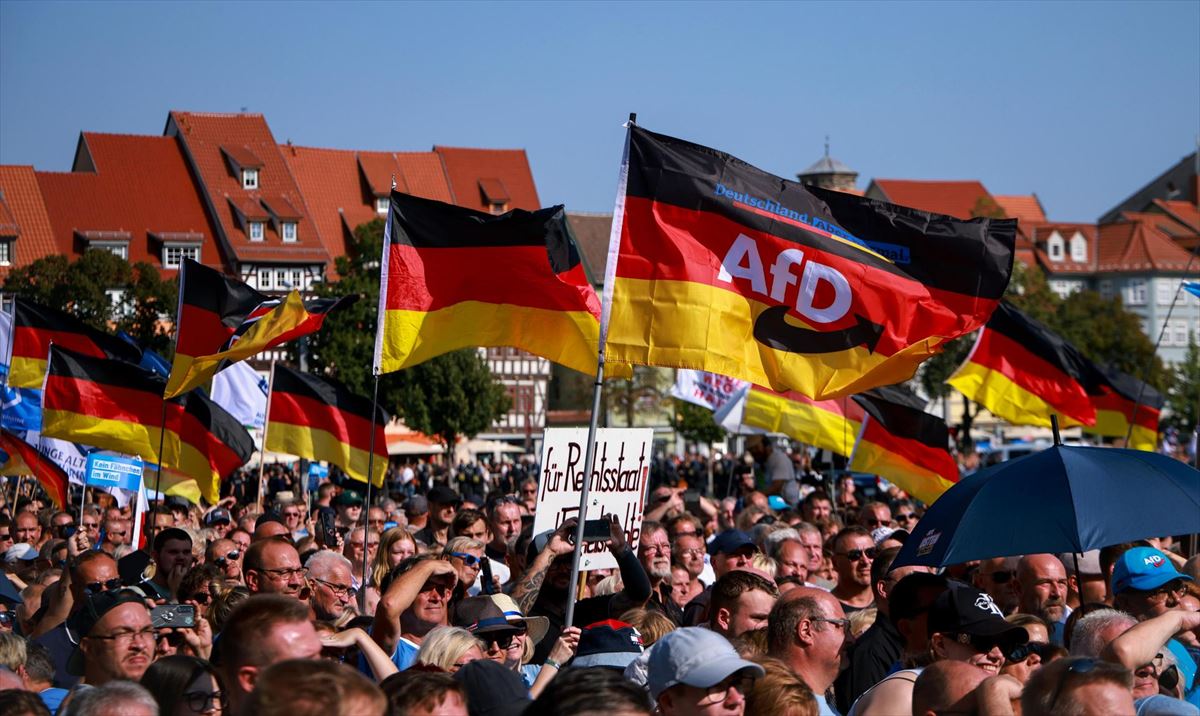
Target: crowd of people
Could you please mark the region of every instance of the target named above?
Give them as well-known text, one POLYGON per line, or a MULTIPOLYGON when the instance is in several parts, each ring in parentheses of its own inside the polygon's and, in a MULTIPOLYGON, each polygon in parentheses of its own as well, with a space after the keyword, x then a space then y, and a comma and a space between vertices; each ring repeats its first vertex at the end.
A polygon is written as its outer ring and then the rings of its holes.
POLYGON ((708 466, 685 461, 657 466, 636 534, 612 519, 605 545, 618 567, 584 573, 570 624, 567 619, 575 522, 534 534, 538 471, 530 463, 483 465, 455 471, 398 465, 368 503, 361 485, 336 477, 307 486, 285 466, 272 466, 261 501, 254 479, 232 479, 221 503, 205 508, 169 497, 147 512, 137 545, 131 511, 98 491, 81 510, 62 511, 34 493, 0 505, 0 715, 124 716, 213 714, 309 716, 664 714, 923 716, 927 714, 1043 715, 1058 714, 1200 714, 1196 664, 1200 659, 1200 557, 1188 553, 1186 540, 1158 537, 1078 555, 1014 554, 937 569, 892 564, 923 510, 894 485, 875 490, 824 474, 807 456, 758 440, 744 460, 722 459, 716 496, 688 487, 707 478, 708 466))

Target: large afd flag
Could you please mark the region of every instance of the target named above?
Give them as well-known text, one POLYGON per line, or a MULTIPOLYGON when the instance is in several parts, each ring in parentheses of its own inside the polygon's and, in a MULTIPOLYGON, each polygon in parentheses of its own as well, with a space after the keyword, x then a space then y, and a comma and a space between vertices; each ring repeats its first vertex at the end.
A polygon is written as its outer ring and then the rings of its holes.
POLYGON ((356 300, 355 296, 306 300, 294 289, 282 299, 262 294, 241 281, 227 277, 215 270, 189 259, 184 261, 180 274, 180 294, 178 312, 178 335, 175 356, 164 396, 170 398, 207 383, 215 373, 227 366, 319 330, 328 313, 356 300))
POLYGON ((163 416, 165 381, 153 372, 123 361, 94 358, 52 346, 43 391, 43 435, 138 456, 196 480, 204 497, 214 503, 219 500, 219 481, 246 463, 255 448, 249 434, 233 417, 198 391, 165 401, 165 424, 163 416), (163 448, 160 461, 159 448, 160 436, 163 448))
POLYGON ((40 389, 46 372, 46 359, 51 344, 97 358, 111 358, 137 363, 141 358, 141 350, 128 342, 87 325, 70 314, 38 304, 18 296, 14 300, 10 371, 8 385, 15 388, 40 389))
POLYGON ((338 381, 301 372, 277 364, 273 375, 264 449, 297 455, 308 459, 326 461, 336 465, 354 479, 366 482, 369 462, 373 485, 382 486, 388 463, 388 455, 384 429, 389 419, 383 408, 373 407, 371 399, 355 394, 338 381), (370 460, 372 433, 374 431, 374 460, 370 460))
POLYGON ((848 397, 823 400, 816 400, 795 391, 778 392, 756 385, 750 385, 737 397, 741 404, 722 414, 723 424, 728 427, 731 418, 744 426, 787 435, 793 439, 844 456, 850 456, 863 419, 863 409, 848 397))
MULTIPOLYGON (((383 245, 380 297, 374 364, 376 375, 413 366, 445 353, 468 347, 515 347, 584 373, 595 374, 598 354, 600 301, 588 281, 562 205, 530 212, 516 209, 497 216, 392 191, 383 245)), ((617 368, 617 374, 629 375, 628 369, 617 368)))
POLYGON ((1058 415, 1062 426, 1095 425, 1097 412, 1090 396, 1100 394, 1102 378, 1097 367, 1062 337, 1007 302, 1003 302, 980 332, 966 360, 946 382, 999 417, 1013 424, 1050 427, 1052 415, 1058 415))
POLYGON ((0 468, 0 475, 32 475, 37 479, 60 510, 68 505, 68 493, 69 477, 63 469, 41 454, 38 449, 7 429, 0 429, 0 450, 7 455, 7 460, 0 468))
POLYGON ((791 182, 765 172, 722 152, 630 125, 610 244, 605 285, 606 361, 707 370, 783 391, 795 390, 817 399, 838 397, 911 378, 920 362, 941 351, 944 343, 981 327, 1000 300, 1011 274, 1016 221, 979 218, 966 221, 791 182))
POLYGON ((1151 451, 1157 450, 1159 421, 1165 398, 1151 386, 1132 376, 1110 366, 1100 367, 1103 378, 1100 396, 1090 396, 1096 412, 1095 425, 1083 428, 1087 432, 1107 437, 1124 439, 1128 436, 1127 448, 1151 451))
POLYGON ((865 412, 861 430, 848 466, 852 470, 880 475, 924 503, 931 504, 959 479, 958 465, 949 449, 949 432, 944 420, 924 412, 921 401, 915 400, 912 394, 894 387, 881 387, 853 397, 865 412))

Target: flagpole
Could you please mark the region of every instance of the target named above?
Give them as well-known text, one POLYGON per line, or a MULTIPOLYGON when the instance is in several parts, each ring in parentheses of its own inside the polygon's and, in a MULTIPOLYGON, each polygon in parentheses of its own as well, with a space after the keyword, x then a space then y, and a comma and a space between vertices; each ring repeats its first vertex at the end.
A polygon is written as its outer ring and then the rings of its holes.
POLYGON ((375 373, 371 413, 371 426, 366 480, 367 484, 365 506, 362 511, 364 548, 359 597, 359 604, 360 612, 366 612, 366 595, 368 584, 368 570, 367 545, 369 545, 369 515, 371 507, 371 495, 376 429, 378 401, 379 375, 375 373))
POLYGON ((260 448, 260 462, 258 474, 258 488, 256 502, 257 509, 262 512, 265 501, 265 490, 264 475, 267 438, 270 420, 271 400, 276 363, 276 359, 272 358, 268 382, 267 403, 264 415, 264 422, 261 447, 260 448))
POLYGON ((160 439, 157 456, 158 469, 156 473, 155 489, 156 497, 156 510, 163 504, 163 497, 161 491, 161 478, 164 467, 163 452, 166 428, 165 424, 167 408, 167 400, 164 396, 161 401, 160 432, 160 439))
POLYGON ((605 293, 600 324, 597 367, 593 393, 592 410, 589 424, 584 463, 585 469, 580 494, 578 517, 575 534, 571 573, 569 581, 564 627, 573 626, 575 605, 578 594, 584 530, 587 517, 587 510, 601 402, 605 360, 605 352, 608 323, 612 308, 612 297, 624 210, 625 195, 628 181, 629 147, 632 128, 636 123, 636 113, 630 113, 618 181, 618 188, 611 228, 604 289, 605 293))

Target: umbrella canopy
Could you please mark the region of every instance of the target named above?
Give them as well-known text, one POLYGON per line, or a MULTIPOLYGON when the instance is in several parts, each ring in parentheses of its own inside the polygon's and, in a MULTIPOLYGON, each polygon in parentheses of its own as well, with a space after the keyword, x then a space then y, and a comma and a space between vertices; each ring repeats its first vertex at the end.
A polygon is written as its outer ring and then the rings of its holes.
POLYGON ((930 506, 893 562, 893 567, 908 565, 945 566, 977 559, 1037 553, 1076 553, 1142 538, 1200 532, 1200 471, 1163 455, 1137 450, 1056 445, 1039 453, 1009 461, 971 475, 950 488, 930 506))

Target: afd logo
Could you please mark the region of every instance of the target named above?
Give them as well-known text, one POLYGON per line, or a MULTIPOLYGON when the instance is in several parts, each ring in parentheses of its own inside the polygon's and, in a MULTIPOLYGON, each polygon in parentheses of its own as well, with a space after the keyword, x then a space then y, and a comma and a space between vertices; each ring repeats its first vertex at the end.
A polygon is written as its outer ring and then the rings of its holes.
POLYGON ((983 611, 988 612, 997 616, 1003 618, 1003 614, 999 607, 995 604, 991 596, 987 594, 980 594, 975 601, 975 607, 983 611))
POLYGON ((1165 559, 1161 556, 1157 554, 1151 554, 1144 558, 1144 565, 1155 568, 1160 568, 1165 565, 1165 559))

